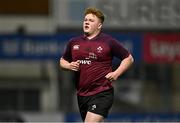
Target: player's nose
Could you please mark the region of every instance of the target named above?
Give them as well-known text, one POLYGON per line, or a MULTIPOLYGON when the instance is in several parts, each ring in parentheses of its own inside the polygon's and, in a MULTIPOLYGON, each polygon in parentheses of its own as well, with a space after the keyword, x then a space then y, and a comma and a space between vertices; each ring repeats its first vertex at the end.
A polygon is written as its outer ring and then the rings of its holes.
POLYGON ((85 25, 89 25, 89 22, 86 22, 85 25))

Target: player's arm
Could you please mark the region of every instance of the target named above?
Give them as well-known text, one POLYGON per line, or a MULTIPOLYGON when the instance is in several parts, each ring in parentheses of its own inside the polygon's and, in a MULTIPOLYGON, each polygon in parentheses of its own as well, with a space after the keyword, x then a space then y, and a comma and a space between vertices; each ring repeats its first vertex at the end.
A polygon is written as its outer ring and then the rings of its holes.
POLYGON ((106 78, 110 80, 110 81, 117 80, 118 77, 122 75, 125 71, 127 71, 129 67, 133 64, 134 60, 131 54, 129 54, 129 56, 122 60, 119 66, 115 71, 111 72, 106 75, 106 78))
POLYGON ((78 60, 74 62, 69 62, 66 60, 62 58, 60 58, 60 67, 67 70, 78 71, 79 69, 79 61, 78 60))

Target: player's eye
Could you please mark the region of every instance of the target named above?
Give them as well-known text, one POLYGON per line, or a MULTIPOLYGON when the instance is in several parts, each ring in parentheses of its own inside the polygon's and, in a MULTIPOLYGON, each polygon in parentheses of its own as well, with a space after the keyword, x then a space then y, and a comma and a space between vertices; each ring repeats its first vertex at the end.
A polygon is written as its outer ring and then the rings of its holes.
POLYGON ((94 22, 94 20, 92 19, 90 19, 90 22, 94 22))

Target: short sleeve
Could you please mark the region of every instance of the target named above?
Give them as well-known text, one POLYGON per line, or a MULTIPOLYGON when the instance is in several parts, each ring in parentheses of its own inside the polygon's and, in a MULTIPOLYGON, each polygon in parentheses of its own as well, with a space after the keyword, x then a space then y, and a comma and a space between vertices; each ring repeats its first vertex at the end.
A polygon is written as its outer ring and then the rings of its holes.
POLYGON ((67 44, 64 52, 62 56, 62 58, 68 61, 69 62, 73 61, 72 60, 71 47, 71 42, 71 41, 67 43, 69 44, 67 44))
POLYGON ((124 48, 120 42, 115 39, 113 39, 110 44, 111 44, 111 49, 113 56, 114 56, 120 59, 121 60, 122 60, 129 56, 129 54, 130 54, 128 50, 124 48))

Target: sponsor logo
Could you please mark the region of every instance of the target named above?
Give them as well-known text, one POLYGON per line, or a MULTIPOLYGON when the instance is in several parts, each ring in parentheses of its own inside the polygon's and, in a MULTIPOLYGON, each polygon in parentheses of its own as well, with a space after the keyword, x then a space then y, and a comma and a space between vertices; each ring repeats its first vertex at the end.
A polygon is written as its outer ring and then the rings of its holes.
POLYGON ((97 52, 100 53, 101 53, 103 49, 102 48, 100 45, 97 49, 97 52))
POLYGON ((74 45, 73 48, 73 50, 79 50, 80 45, 74 45))
POLYGON ((97 55, 95 53, 91 52, 89 52, 89 58, 92 59, 97 59, 97 55))
POLYGON ((89 60, 79 60, 80 65, 81 64, 83 64, 86 65, 84 64, 90 65, 91 63, 91 61, 89 60))
POLYGON ((92 110, 95 110, 96 109, 96 105, 92 105, 92 110))

